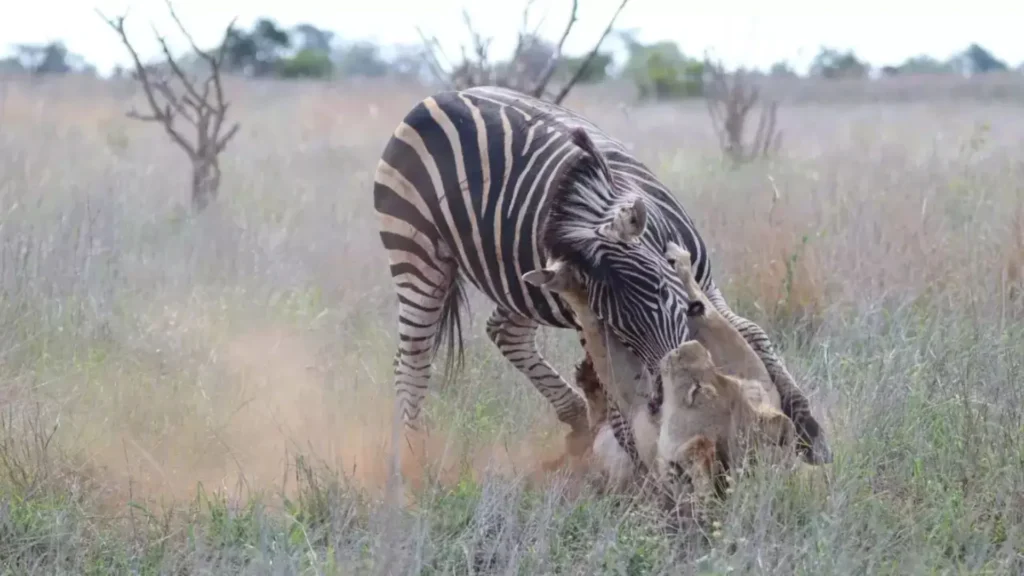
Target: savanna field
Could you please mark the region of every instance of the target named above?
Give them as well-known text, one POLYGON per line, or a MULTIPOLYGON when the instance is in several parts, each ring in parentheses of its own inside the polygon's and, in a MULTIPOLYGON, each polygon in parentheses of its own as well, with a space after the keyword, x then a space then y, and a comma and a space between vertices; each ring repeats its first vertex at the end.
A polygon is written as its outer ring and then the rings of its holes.
MULTIPOLYGON (((733 308, 767 328, 828 431, 836 462, 818 469, 762 470, 737 481, 703 533, 671 530, 650 503, 597 494, 567 473, 540 472, 540 462, 558 456, 564 432, 546 401, 492 346, 482 326, 492 306, 472 293, 466 368, 456 381, 442 386, 439 369, 425 407, 431 438, 421 459, 406 457, 409 498, 402 509, 382 503, 390 438, 396 302, 372 207, 372 171, 391 131, 426 89, 389 84, 230 82, 231 114, 243 127, 224 155, 221 200, 195 219, 188 214, 188 163, 157 125, 139 123, 123 115, 140 96, 132 85, 70 78, 5 83, 0 138, 0 574, 1022 574, 1024 566, 1024 99, 973 97, 965 87, 886 96, 852 87, 785 99, 779 111, 780 155, 735 169, 724 164, 703 101, 641 105, 617 87, 580 88, 565 102, 630 146, 683 200, 712 251, 715 274, 733 308)), ((542 350, 567 378, 582 355, 573 332, 542 330, 542 350)))

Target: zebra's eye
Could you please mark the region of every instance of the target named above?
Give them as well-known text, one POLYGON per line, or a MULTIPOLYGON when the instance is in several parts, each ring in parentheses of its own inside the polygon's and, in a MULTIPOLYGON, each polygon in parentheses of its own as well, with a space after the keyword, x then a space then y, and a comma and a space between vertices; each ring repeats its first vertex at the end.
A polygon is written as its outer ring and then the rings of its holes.
POLYGON ((670 290, 667 282, 662 282, 659 286, 659 294, 662 299, 667 299, 670 295, 670 290))

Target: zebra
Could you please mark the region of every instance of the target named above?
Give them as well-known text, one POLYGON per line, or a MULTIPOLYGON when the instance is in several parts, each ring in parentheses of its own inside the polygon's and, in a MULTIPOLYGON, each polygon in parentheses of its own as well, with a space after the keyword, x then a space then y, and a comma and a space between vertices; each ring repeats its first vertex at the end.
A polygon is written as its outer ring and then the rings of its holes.
MULTIPOLYGON (((632 156, 626 147, 576 112, 508 89, 493 86, 435 93, 414 105, 393 133, 380 156, 374 179, 374 205, 398 301, 398 344, 394 362, 396 410, 407 430, 416 430, 437 353, 446 342, 445 374, 449 378, 461 368, 464 359, 460 313, 466 302, 466 284, 474 286, 497 306, 486 322, 486 333, 507 361, 524 374, 553 407, 558 419, 576 432, 588 425, 584 398, 561 377, 539 352, 536 337, 539 326, 581 330, 567 303, 543 285, 557 267, 568 263, 585 285, 591 309, 605 322, 611 333, 655 375, 662 357, 687 339, 687 298, 664 253, 670 240, 689 251, 694 276, 712 304, 740 331, 765 364, 782 397, 783 410, 797 425, 803 459, 811 463, 828 463, 832 458, 824 432, 810 412, 807 399, 791 377, 762 328, 732 312, 714 281, 706 245, 679 201, 644 164, 632 156)), ((652 392, 652 411, 660 405, 660 385, 652 392)), ((631 443, 629 431, 616 430, 619 443, 631 443)))

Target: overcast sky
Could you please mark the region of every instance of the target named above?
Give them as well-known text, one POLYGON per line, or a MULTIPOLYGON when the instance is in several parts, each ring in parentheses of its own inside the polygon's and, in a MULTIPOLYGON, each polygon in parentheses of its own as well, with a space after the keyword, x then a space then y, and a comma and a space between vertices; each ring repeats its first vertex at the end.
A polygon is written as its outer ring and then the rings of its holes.
MULTIPOLYGON (((976 0, 970 3, 933 3, 910 0, 864 0, 836 3, 807 0, 723 0, 697 3, 678 0, 631 0, 619 18, 618 27, 637 30, 642 41, 667 39, 677 42, 685 53, 699 55, 710 48, 729 65, 766 67, 785 58, 801 71, 822 45, 852 50, 874 65, 894 64, 922 52, 942 59, 976 41, 1013 66, 1024 61, 1024 2, 976 0)), ((460 13, 467 6, 479 30, 494 37, 495 52, 509 51, 525 0, 359 0, 175 0, 176 11, 202 46, 215 44, 233 16, 246 27, 258 16, 269 16, 286 27, 305 22, 336 32, 342 40, 370 39, 386 43, 417 43, 416 25, 436 36, 454 53, 467 38, 460 13)), ((128 12, 128 31, 143 57, 156 55, 150 25, 167 34, 176 46, 183 46, 169 19, 163 0, 30 0, 5 11, 0 21, 0 46, 63 40, 71 51, 81 54, 105 73, 115 64, 127 64, 124 49, 93 10, 98 9, 111 16, 128 12)), ((598 36, 620 0, 580 0, 579 22, 566 44, 569 52, 584 52, 598 36)), ((543 19, 542 33, 556 38, 568 14, 571 0, 533 0, 532 24, 543 19)))

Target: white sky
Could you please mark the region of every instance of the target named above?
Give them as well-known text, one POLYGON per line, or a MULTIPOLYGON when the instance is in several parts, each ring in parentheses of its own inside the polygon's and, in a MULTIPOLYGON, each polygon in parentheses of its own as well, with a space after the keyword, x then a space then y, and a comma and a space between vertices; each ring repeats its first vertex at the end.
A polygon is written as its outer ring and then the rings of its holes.
MULTIPOLYGON (((1013 66, 1024 61, 1024 2, 997 0, 975 0, 969 4, 882 0, 862 0, 825 7, 825 2, 810 0, 724 0, 696 3, 667 0, 631 0, 618 19, 617 27, 637 29, 641 41, 675 40, 686 54, 698 56, 710 48, 727 64, 766 67, 783 58, 802 71, 821 45, 854 50, 859 57, 875 65, 896 64, 908 57, 924 53, 943 59, 976 41, 1013 66)), ((460 9, 467 6, 480 32, 494 37, 494 51, 509 51, 525 0, 347 0, 175 0, 175 9, 202 47, 214 45, 233 16, 246 28, 259 16, 269 16, 287 28, 304 21, 335 32, 342 40, 369 39, 387 43, 417 43, 416 25, 439 38, 453 56, 467 39, 460 9)), ((7 10, 0 19, 0 51, 12 44, 63 40, 71 51, 79 53, 105 73, 116 63, 126 64, 126 56, 115 35, 93 11, 98 8, 110 17, 128 12, 128 33, 144 58, 156 55, 151 25, 169 36, 174 46, 185 46, 169 19, 163 0, 30 0, 7 10)), ((579 22, 565 45, 570 53, 588 50, 621 0, 580 0, 579 22)), ((545 18, 541 31, 549 38, 560 35, 572 0, 533 0, 532 22, 545 18)))

